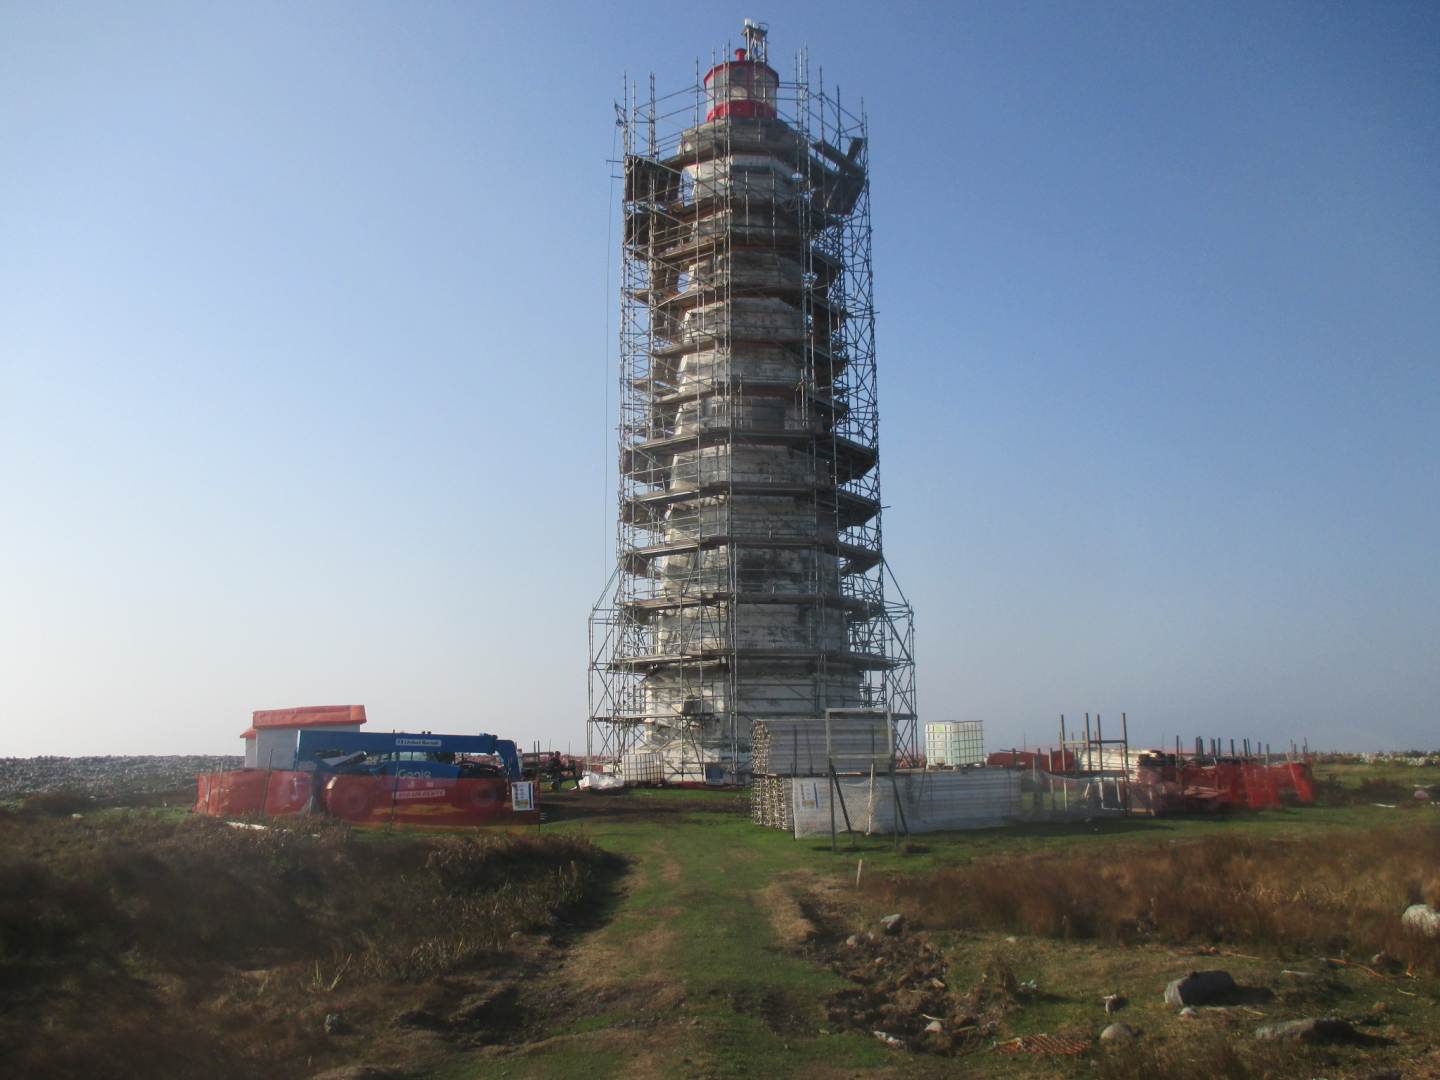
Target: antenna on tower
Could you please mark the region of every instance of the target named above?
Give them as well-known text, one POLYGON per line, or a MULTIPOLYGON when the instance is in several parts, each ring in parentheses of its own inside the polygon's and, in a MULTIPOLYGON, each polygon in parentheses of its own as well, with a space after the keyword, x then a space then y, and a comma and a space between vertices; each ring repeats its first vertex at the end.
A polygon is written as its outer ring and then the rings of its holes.
POLYGON ((747 55, 750 59, 764 63, 768 62, 768 49, 767 45, 768 29, 768 24, 759 22, 747 18, 743 20, 742 34, 746 44, 747 55))

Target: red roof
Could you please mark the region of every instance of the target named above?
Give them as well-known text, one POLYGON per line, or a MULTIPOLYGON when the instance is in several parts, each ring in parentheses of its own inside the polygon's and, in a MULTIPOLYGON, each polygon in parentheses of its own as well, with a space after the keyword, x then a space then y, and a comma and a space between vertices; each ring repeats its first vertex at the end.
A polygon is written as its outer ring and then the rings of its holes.
POLYGON ((330 705, 326 706, 311 706, 269 710, 257 710, 252 713, 252 726, 240 737, 247 739, 255 737, 258 728, 305 728, 332 725, 364 724, 366 720, 365 706, 361 705, 330 705))

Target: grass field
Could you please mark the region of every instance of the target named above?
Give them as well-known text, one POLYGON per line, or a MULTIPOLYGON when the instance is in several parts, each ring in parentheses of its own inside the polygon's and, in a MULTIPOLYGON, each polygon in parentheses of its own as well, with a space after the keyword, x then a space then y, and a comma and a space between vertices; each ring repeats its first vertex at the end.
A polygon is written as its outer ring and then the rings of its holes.
MULTIPOLYGON (((581 894, 538 893, 526 919, 496 922, 508 889, 523 890, 540 877, 486 871, 483 857, 424 875, 428 852, 454 842, 406 833, 353 833, 344 844, 354 865, 425 881, 372 920, 363 934, 392 958, 418 948, 426 962, 415 969, 356 962, 355 923, 368 897, 362 874, 345 879, 357 902, 344 917, 319 905, 309 915, 327 932, 320 941, 274 944, 258 962, 192 945, 211 973, 226 971, 225 994, 132 948, 114 977, 145 981, 153 1025, 175 1016, 242 1018, 238 1037, 292 1048, 290 1076, 361 1063, 411 1076, 461 1077, 748 1076, 1367 1076, 1380 1068, 1400 1068, 1405 1076, 1440 1076, 1440 982, 1421 954, 1413 975, 1370 968, 1372 922, 1316 922, 1287 940, 1267 940, 1262 919, 1245 932, 1199 921, 1184 933, 1115 933, 1031 917, 993 917, 1023 889, 970 909, 978 881, 1035 879, 1037 863, 1135 906, 1137 882, 1095 876, 1095 866, 1185 866, 1170 852, 1244 847, 1247 901, 1298 915, 1338 905, 1399 913, 1411 888, 1425 889, 1440 815, 1413 801, 1393 810, 1339 797, 1336 805, 1210 818, 1135 819, 924 836, 902 853, 884 838, 862 838, 840 849, 750 825, 742 796, 726 792, 643 790, 619 796, 547 795, 548 823, 525 836, 596 860, 581 894), (1225 967, 1246 990, 1238 1000, 1184 1021, 1160 1001, 1164 983, 1194 968, 1225 967), (1332 1013, 1352 1020, 1369 1045, 1277 1048, 1252 1039, 1256 1024, 1332 1013), (911 1050, 891 1049, 871 1029, 943 1008, 948 1025, 975 1023, 940 1040, 906 1034, 911 1050), (993 1045, 1044 1032, 1092 1044, 1079 1056, 998 1053, 993 1045), (1110 992, 1129 999, 1118 1018, 1142 1030, 1134 1045, 1113 1049, 1092 1043, 1107 1020, 1100 1002, 1110 992), (891 909, 906 912, 909 926, 893 940, 878 934, 877 919, 891 909), (443 911, 439 919, 407 919, 406 903, 443 911), (320 1024, 332 1012, 344 1015, 345 1029, 326 1036, 320 1024), (469 952, 443 953, 469 924, 469 952), (1323 898, 1344 885, 1351 899, 1323 898)), ((72 819, 12 816, 3 822, 11 850, 54 862, 44 831, 114 822, 123 835, 142 817, 163 830, 188 827, 175 810, 114 810, 72 819)), ((53 984, 61 1004, 83 998, 71 970, 53 984)), ((134 1071, 112 1064, 89 1075, 186 1075, 184 1069, 134 1071)), ((257 1075, 274 1065, 262 1057, 218 1075, 257 1075)), ((13 1051, 25 1032, 0 1025, 0 1052, 13 1051)), ((183 1042, 204 1053, 206 1028, 196 1019, 183 1042)), ((1374 776, 1339 768, 1345 792, 1374 776)), ((237 914, 216 904, 207 915, 217 928, 237 914)), ((306 863, 281 861, 276 871, 306 876, 306 863)))
MULTIPOLYGON (((830 968, 788 896, 813 896, 846 931, 872 926, 898 895, 876 896, 864 883, 907 880, 981 861, 1004 875, 1007 859, 1047 852, 1117 860, 1123 848, 1144 849, 1212 838, 1244 838, 1260 842, 1324 836, 1334 844, 1384 831, 1434 830, 1430 812, 1348 806, 1298 809, 1223 818, 1114 821, 1080 826, 1036 826, 919 838, 922 850, 898 855, 886 839, 866 839, 833 854, 826 843, 798 842, 782 832, 757 829, 738 816, 687 812, 663 823, 604 816, 559 824, 633 859, 630 883, 608 924, 593 933, 570 963, 600 970, 620 1007, 579 1016, 547 1041, 451 1062, 445 1076, 659 1075, 734 1076, 847 1075, 857 1070, 904 1077, 962 1072, 1002 1075, 1091 1075, 1093 1055, 1077 1062, 1042 1056, 1003 1057, 983 1048, 953 1060, 889 1050, 870 1034, 838 1028, 828 1020, 822 1002, 853 984, 830 968), (853 886, 857 863, 863 858, 862 889, 853 886)), ((1390 1046, 1292 1053, 1289 1067, 1259 1049, 1231 1069, 1231 1075, 1340 1075, 1381 1062, 1423 1060, 1440 1041, 1440 983, 1433 978, 1386 980, 1346 966, 1324 969, 1325 1000, 1306 999, 1282 985, 1285 965, 1301 966, 1292 955, 1251 945, 1197 955, 1209 943, 1121 945, 948 928, 921 933, 944 956, 950 987, 969 988, 998 960, 1022 984, 1033 979, 1040 992, 1018 997, 1001 1020, 997 1037, 1065 1031, 1092 1037, 1105 1025, 1100 996, 1118 989, 1132 1000, 1128 1020, 1147 1029, 1129 1075, 1140 1075, 1157 1064, 1142 1057, 1168 1044, 1171 1074, 1182 1075, 1192 1054, 1192 1075, 1211 1075, 1237 1034, 1269 1019, 1303 1016, 1322 1005, 1379 1016, 1401 1036, 1390 1046), (1200 1022, 1180 1021, 1160 1001, 1164 984, 1194 967, 1225 966, 1243 984, 1277 988, 1272 1004, 1217 1011, 1200 1022)), ((635 802, 694 804, 695 794, 637 792, 635 802)))
POLYGON ((1371 764, 1318 764, 1313 770, 1317 781, 1324 787, 1351 792, 1358 796, 1369 796, 1373 802, 1392 802, 1412 798, 1416 788, 1440 788, 1440 768, 1411 766, 1397 763, 1375 763, 1371 764))

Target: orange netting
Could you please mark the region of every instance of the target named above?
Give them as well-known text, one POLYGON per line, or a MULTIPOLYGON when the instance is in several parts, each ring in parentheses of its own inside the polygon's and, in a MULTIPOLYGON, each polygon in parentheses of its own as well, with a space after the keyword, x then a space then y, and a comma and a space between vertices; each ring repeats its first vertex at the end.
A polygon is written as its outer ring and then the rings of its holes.
POLYGON ((287 770, 243 769, 197 775, 196 812, 214 816, 257 814, 276 816, 316 810, 359 824, 405 823, 441 826, 482 824, 500 819, 527 819, 529 815, 513 810, 510 782, 500 777, 467 778, 395 777, 342 774, 325 778, 317 791, 311 773, 287 770))

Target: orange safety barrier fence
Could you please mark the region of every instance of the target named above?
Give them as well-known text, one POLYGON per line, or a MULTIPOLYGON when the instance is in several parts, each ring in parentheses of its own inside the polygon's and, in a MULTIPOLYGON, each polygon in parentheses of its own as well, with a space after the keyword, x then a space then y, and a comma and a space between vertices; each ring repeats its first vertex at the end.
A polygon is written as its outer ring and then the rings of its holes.
POLYGON ((358 824, 404 823, 432 826, 475 825, 507 820, 530 821, 538 818, 538 809, 532 805, 528 811, 514 811, 509 780, 502 778, 443 778, 341 774, 327 777, 318 791, 312 773, 288 770, 243 769, 197 775, 196 812, 214 816, 261 814, 277 816, 316 810, 358 824))
POLYGON ((1243 767, 1245 799, 1248 806, 1256 809, 1277 807, 1281 805, 1275 773, 1267 765, 1246 763, 1243 767))
POLYGON ((1309 764, 1305 762, 1285 762, 1270 766, 1276 782, 1277 789, 1281 796, 1293 795, 1297 801, 1308 804, 1314 802, 1314 783, 1309 764))

